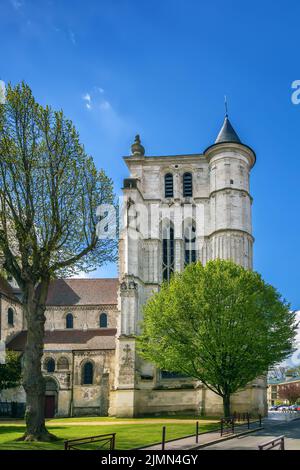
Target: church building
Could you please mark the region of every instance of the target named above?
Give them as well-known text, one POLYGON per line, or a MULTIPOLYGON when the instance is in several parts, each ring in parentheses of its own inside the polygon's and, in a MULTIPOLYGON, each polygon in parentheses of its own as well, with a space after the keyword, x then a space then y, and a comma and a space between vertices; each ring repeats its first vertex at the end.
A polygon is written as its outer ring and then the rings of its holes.
MULTIPOLYGON (((131 155, 123 157, 130 173, 123 183, 123 205, 119 245, 119 279, 72 279, 56 280, 51 283, 47 303, 45 345, 43 368, 46 381, 46 412, 47 416, 106 415, 129 417, 150 414, 200 413, 208 415, 221 415, 223 411, 222 400, 197 380, 168 371, 164 371, 142 360, 136 353, 135 336, 139 333, 143 306, 152 293, 158 291, 162 282, 169 280, 172 273, 181 271, 188 263, 199 261, 204 264, 213 259, 230 259, 248 269, 253 267, 253 241, 251 215, 252 198, 249 187, 250 174, 256 159, 254 151, 240 140, 227 115, 215 142, 202 153, 178 155, 148 156, 137 135, 131 149, 131 155)), ((3 280, 0 285, 1 299, 1 340, 5 340, 7 348, 23 351, 26 338, 26 326, 22 313, 21 302, 12 286, 3 280)), ((243 390, 232 397, 232 411, 265 414, 267 408, 266 377, 258 377, 243 390)), ((22 401, 22 390, 3 392, 1 399, 16 394, 15 400, 22 401)))

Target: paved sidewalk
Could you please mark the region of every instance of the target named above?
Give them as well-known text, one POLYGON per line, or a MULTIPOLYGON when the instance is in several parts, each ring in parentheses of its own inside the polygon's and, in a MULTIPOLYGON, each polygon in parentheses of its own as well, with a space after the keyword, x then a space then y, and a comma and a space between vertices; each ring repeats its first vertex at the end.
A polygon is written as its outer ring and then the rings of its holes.
MULTIPOLYGON (((221 437, 220 430, 213 432, 204 433, 199 435, 198 443, 197 444, 195 435, 189 437, 178 439, 165 443, 165 450, 188 450, 197 449, 201 450, 226 449, 257 449, 259 444, 271 439, 282 434, 286 435, 286 449, 300 449, 300 419, 298 413, 279 413, 275 414, 269 413, 269 418, 263 418, 262 426, 264 427, 260 431, 258 422, 252 424, 248 430, 247 424, 235 426, 235 434, 226 434, 221 437)), ((145 447, 140 450, 161 450, 161 443, 156 445, 145 447)))
MULTIPOLYGON (((199 434, 198 443, 196 443, 196 436, 194 435, 184 438, 178 439, 165 443, 165 450, 189 450, 196 449, 204 445, 214 441, 227 439, 230 437, 234 439, 236 436, 244 432, 253 431, 259 427, 259 423, 253 423, 249 430, 247 424, 241 425, 237 425, 235 428, 235 434, 224 434, 221 438, 220 430, 199 434)), ((140 450, 161 450, 162 446, 160 442, 159 444, 145 447, 140 450)))
POLYGON ((275 437, 282 435, 285 435, 285 450, 300 450, 300 419, 287 418, 286 420, 276 420, 266 419, 264 423, 263 422, 264 429, 255 433, 239 437, 232 440, 220 443, 216 443, 210 446, 203 448, 203 450, 258 450, 258 445, 271 440, 275 437))

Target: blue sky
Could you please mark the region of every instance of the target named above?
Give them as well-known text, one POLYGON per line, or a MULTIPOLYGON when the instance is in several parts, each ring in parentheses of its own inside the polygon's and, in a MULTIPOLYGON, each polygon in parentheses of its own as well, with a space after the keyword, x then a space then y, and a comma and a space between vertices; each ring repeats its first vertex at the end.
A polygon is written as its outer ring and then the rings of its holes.
MULTIPOLYGON (((257 163, 252 174, 251 190, 254 197, 253 224, 255 239, 255 268, 289 300, 294 308, 300 308, 299 270, 299 243, 300 105, 291 104, 292 82, 300 78, 299 61, 299 28, 300 4, 297 0, 283 1, 195 0, 52 0, 0 0, 1 61, 0 79, 14 83, 24 79, 31 87, 38 100, 64 110, 76 125, 87 150, 94 158, 98 167, 103 167, 114 180, 117 193, 127 172, 121 156, 128 154, 134 135, 139 132, 148 155, 200 152, 213 142, 223 121, 224 111, 224 93, 228 98, 230 119, 241 139, 254 148, 257 154, 257 163)), ((106 266, 97 271, 99 276, 115 276, 116 267, 106 266)))

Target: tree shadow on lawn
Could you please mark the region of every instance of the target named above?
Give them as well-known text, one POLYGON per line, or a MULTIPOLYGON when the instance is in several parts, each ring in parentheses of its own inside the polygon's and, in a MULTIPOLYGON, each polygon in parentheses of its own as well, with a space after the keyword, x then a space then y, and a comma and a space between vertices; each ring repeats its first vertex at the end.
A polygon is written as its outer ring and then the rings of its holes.
MULTIPOLYGON (((20 441, 20 439, 23 435, 25 431, 25 425, 21 426, 15 425, 0 426, 0 450, 25 450, 58 449, 56 450, 63 449, 63 443, 65 438, 56 436, 56 440, 52 442, 28 442, 20 441)), ((57 426, 55 427, 55 431, 65 428, 57 426)))

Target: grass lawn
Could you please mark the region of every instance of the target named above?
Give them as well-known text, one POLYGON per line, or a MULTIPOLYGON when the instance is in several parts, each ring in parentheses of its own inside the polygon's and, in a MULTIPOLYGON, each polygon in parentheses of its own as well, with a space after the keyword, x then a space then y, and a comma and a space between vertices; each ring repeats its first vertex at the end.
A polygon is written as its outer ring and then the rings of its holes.
MULTIPOLYGON (((73 439, 107 433, 116 432, 116 449, 128 449, 158 442, 161 440, 163 421, 162 417, 154 418, 144 423, 142 418, 132 419, 130 424, 114 424, 114 420, 119 423, 123 420, 116 418, 108 418, 91 417, 87 418, 67 418, 47 420, 47 426, 50 431, 58 437, 57 441, 49 443, 21 442, 15 441, 23 434, 25 427, 24 422, 0 423, 0 450, 63 450, 63 441, 67 439, 73 439), (80 423, 80 421, 99 421, 99 425, 72 425, 71 423, 80 423), (101 421, 105 422, 105 426, 101 425, 101 421), (155 422, 157 420, 161 421, 159 423, 155 422)), ((186 418, 181 418, 179 422, 172 423, 169 416, 166 423, 166 436, 167 440, 195 433, 195 422, 185 422, 186 418)), ((200 432, 212 429, 216 427, 216 421, 200 419, 200 432)), ((179 417, 173 417, 177 421, 179 417)))

